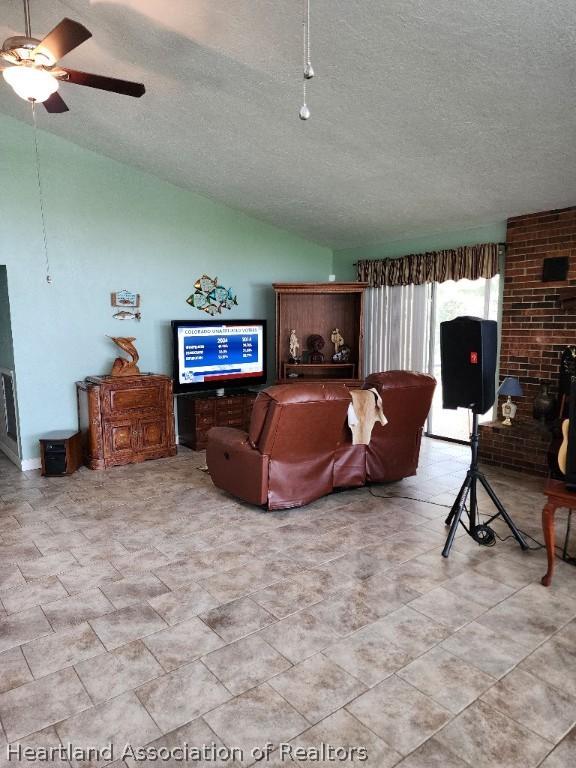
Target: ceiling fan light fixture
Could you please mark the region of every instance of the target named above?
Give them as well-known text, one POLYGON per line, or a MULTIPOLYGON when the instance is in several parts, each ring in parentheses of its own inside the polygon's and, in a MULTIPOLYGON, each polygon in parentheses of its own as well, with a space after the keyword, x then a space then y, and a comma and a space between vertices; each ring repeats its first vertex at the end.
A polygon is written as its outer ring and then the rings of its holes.
POLYGON ((31 102, 44 102, 59 88, 59 81, 51 74, 43 69, 32 66, 21 65, 6 69, 3 73, 3 77, 13 89, 18 96, 31 102))

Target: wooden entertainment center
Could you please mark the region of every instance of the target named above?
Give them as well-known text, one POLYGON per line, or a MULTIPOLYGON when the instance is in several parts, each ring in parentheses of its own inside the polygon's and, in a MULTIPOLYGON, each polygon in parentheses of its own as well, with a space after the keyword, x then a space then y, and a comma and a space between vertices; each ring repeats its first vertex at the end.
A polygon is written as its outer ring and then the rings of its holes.
POLYGON ((207 392, 179 395, 177 399, 177 411, 179 443, 195 450, 202 450, 206 448, 208 431, 213 427, 218 426, 233 427, 248 430, 254 401, 258 392, 240 391, 235 393, 231 392, 224 396, 218 396, 213 392, 207 392))
POLYGON ((276 383, 292 383, 306 380, 318 382, 339 382, 356 388, 361 382, 364 326, 364 294, 367 284, 358 282, 348 283, 329 282, 325 283, 273 283, 276 297, 276 383), (307 339, 314 334, 321 335, 325 339, 324 362, 309 362, 305 359, 298 363, 289 362, 289 341, 291 330, 295 330, 300 343, 300 354, 307 354, 307 339), (331 332, 337 327, 345 342, 350 348, 350 357, 347 362, 332 363, 334 348, 330 340, 331 332))

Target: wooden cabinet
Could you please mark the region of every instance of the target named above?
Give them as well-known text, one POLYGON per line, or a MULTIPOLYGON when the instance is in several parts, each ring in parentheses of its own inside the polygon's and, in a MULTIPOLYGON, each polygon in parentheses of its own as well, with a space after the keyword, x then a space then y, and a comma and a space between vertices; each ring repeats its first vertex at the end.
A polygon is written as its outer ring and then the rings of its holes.
POLYGON ((77 383, 80 428, 84 439, 86 465, 92 469, 99 469, 175 455, 173 400, 171 379, 165 375, 144 374, 130 377, 93 376, 77 383))
POLYGON ((321 381, 341 382, 354 387, 359 385, 362 369, 364 322, 363 310, 364 292, 368 283, 277 283, 273 284, 276 296, 276 383, 289 383, 307 381, 321 381), (310 363, 307 359, 307 338, 316 333, 324 338, 324 363, 310 363), (338 329, 351 351, 349 361, 333 363, 334 346, 330 339, 334 328, 338 329), (300 364, 289 363, 289 341, 292 328, 296 331, 300 344, 299 354, 304 358, 300 364))
POLYGON ((196 450, 202 450, 206 448, 208 430, 215 426, 235 427, 248 430, 254 401, 257 396, 257 392, 239 392, 221 397, 216 396, 215 393, 202 393, 178 396, 177 405, 179 443, 196 450))

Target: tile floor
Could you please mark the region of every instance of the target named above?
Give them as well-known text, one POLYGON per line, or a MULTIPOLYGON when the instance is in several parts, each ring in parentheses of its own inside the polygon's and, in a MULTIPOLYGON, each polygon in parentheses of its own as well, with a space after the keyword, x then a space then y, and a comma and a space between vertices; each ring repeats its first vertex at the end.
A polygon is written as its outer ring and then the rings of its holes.
MULTIPOLYGON (((114 761, 116 768, 143 764, 121 752, 125 745, 175 748, 185 743, 237 751, 234 760, 193 761, 192 765, 254 765, 253 748, 290 744, 259 765, 365 765, 380 768, 574 768, 576 758, 576 570, 560 562, 552 589, 538 584, 545 569, 544 551, 521 552, 513 540, 483 549, 459 534, 448 561, 439 556, 445 539, 444 516, 466 471, 468 449, 425 439, 418 477, 373 489, 377 494, 413 496, 436 504, 402 498, 375 498, 366 488, 338 493, 298 510, 269 513, 243 505, 212 487, 209 476, 200 470, 205 456, 183 449, 176 458, 102 472, 81 471, 69 478, 42 479, 37 472, 23 474, 0 458, 0 741, 38 748, 70 743, 84 748, 114 746, 115 754, 89 760, 91 768, 114 761), (287 749, 319 750, 322 743, 343 751, 339 760, 291 761, 287 749), (353 749, 366 748, 368 759, 361 762, 353 749)), ((487 474, 518 525, 540 539, 541 481, 488 468, 487 474)), ((491 510, 481 494, 481 510, 491 510)), ((63 758, 51 762, 68 768, 63 758)), ((2 748, 0 766, 8 763, 2 748)))

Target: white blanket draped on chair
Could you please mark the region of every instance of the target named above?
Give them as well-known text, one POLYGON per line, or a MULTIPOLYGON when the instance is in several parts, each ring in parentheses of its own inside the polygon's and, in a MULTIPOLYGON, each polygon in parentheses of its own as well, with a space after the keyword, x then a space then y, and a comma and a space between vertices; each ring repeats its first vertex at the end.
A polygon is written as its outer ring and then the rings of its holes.
POLYGON ((419 285, 393 286, 385 286, 366 289, 365 318, 365 338, 364 375, 376 372, 399 369, 420 372, 428 372, 430 325, 431 282, 419 285))

